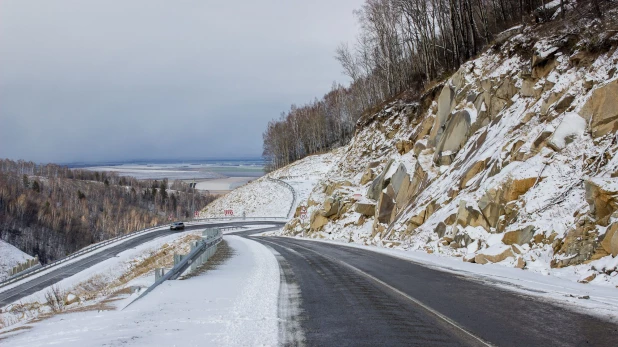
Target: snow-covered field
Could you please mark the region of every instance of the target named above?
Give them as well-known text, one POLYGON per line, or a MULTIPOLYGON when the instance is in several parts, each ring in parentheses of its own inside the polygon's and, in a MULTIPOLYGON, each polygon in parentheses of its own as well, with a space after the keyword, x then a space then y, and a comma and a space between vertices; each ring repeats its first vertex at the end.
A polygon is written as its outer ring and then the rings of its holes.
POLYGON ((9 271, 15 266, 28 260, 33 259, 33 257, 23 252, 17 248, 8 243, 4 241, 0 240, 0 281, 4 280, 5 278, 9 277, 9 271))
MULTIPOLYGON (((2 341, 2 346, 47 346, 51 345, 76 346, 129 345, 232 346, 272 346, 277 344, 278 325, 277 304, 280 276, 277 262, 272 252, 256 242, 233 236, 225 236, 226 240, 235 253, 233 257, 217 268, 210 270, 204 274, 180 281, 167 281, 148 295, 122 311, 93 311, 64 314, 33 324, 28 328, 10 333, 8 338, 2 341)), ((115 304, 122 307, 135 297, 130 297, 115 304)))

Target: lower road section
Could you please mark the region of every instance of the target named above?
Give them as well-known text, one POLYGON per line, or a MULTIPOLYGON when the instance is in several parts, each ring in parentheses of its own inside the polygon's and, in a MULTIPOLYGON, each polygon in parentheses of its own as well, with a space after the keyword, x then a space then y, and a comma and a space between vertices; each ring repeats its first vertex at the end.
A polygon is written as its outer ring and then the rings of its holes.
MULTIPOLYGON (((85 255, 72 263, 61 266, 37 277, 28 278, 22 283, 12 288, 0 292, 0 307, 4 306, 48 287, 58 282, 105 260, 114 257, 124 251, 135 247, 151 240, 179 232, 167 229, 163 229, 141 235, 105 249, 89 255, 85 255)), ((250 225, 283 225, 284 223, 277 222, 247 221, 245 222, 236 222, 214 223, 203 225, 186 226, 185 231, 203 229, 206 227, 220 227, 250 225)))
MULTIPOLYGON (((295 295, 298 314, 294 317, 283 317, 295 331, 289 335, 302 341, 286 341, 290 344, 304 344, 310 346, 448 346, 468 345, 477 346, 489 345, 506 346, 616 346, 618 339, 618 326, 595 317, 576 312, 549 302, 503 289, 450 273, 435 270, 404 260, 366 250, 296 239, 271 237, 251 237, 256 241, 270 247, 276 251, 287 285, 298 286, 301 295, 295 295)), ((237 233, 248 237, 249 232, 237 233)))

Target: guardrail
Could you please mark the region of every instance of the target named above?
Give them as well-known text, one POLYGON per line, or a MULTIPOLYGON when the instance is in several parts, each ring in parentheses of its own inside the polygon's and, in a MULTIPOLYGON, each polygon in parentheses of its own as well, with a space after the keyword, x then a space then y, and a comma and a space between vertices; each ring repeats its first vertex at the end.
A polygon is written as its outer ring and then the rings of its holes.
MULTIPOLYGON (((86 247, 61 259, 55 261, 44 266, 24 271, 0 282, 0 288, 23 279, 52 268, 98 249, 119 241, 153 231, 160 228, 169 226, 171 224, 161 224, 156 226, 144 229, 97 243, 86 247)), ((269 221, 286 220, 285 217, 228 217, 224 218, 204 218, 191 220, 191 222, 226 221, 255 220, 258 221, 269 221)))
POLYGON ((0 283, 0 287, 2 287, 38 273, 59 265, 85 254, 89 253, 95 250, 124 239, 143 234, 168 225, 168 224, 157 225, 157 226, 145 229, 100 242, 84 248, 63 258, 31 271, 26 271, 11 277, 1 282, 0 283))
POLYGON ((158 279, 145 291, 134 300, 122 309, 125 309, 135 302, 149 293, 166 280, 175 280, 188 270, 195 270, 200 265, 204 263, 213 255, 216 250, 216 246, 222 241, 222 234, 220 229, 213 233, 206 229, 203 234, 205 238, 193 245, 191 252, 186 256, 170 270, 158 279))
POLYGON ((289 219, 292 212, 296 204, 297 196, 296 192, 292 186, 286 182, 278 179, 274 179, 267 176, 267 180, 269 180, 284 186, 285 187, 291 191, 293 195, 293 201, 288 212, 286 216, 289 219))

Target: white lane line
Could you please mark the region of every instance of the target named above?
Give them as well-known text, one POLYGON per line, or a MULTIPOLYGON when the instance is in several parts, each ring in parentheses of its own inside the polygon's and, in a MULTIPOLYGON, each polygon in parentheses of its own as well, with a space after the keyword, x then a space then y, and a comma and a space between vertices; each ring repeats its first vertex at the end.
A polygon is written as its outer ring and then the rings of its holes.
MULTIPOLYGON (((345 262, 318 252, 314 250, 292 243, 295 246, 311 252, 340 264, 358 273, 359 274, 376 282, 387 288, 426 310, 447 323, 461 332, 475 340, 479 343, 485 346, 493 346, 493 345, 472 333, 467 330, 456 322, 427 305, 383 281, 345 262)), ((264 240, 265 241, 287 249, 289 248, 273 242, 264 240)))

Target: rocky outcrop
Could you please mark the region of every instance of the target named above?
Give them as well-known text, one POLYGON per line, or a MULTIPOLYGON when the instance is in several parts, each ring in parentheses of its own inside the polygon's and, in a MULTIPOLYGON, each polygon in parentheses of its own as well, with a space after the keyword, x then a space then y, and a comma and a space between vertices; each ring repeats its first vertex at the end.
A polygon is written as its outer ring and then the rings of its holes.
POLYGON ((615 133, 618 129, 618 78, 599 87, 593 90, 591 95, 580 111, 580 115, 590 122, 591 130, 593 137, 601 137, 609 133, 615 133))
POLYGON ((439 140, 434 157, 434 162, 438 165, 448 165, 452 163, 456 154, 469 138, 469 132, 471 124, 471 120, 469 112, 466 110, 461 110, 451 116, 446 124, 444 131, 439 140))
POLYGON ((521 245, 529 243, 533 239, 534 235, 534 226, 528 226, 519 230, 514 230, 506 232, 503 237, 502 242, 507 245, 512 245, 514 244, 521 245))
POLYGON ((370 203, 361 202, 357 202, 354 206, 354 211, 363 215, 367 217, 373 217, 375 214, 376 208, 376 204, 370 203))
POLYGON ((436 118, 435 118, 433 127, 431 129, 429 137, 429 146, 436 146, 441 136, 443 131, 443 127, 447 120, 448 115, 450 114, 453 107, 455 93, 454 89, 448 81, 444 86, 438 98, 438 108, 436 118))
POLYGON ((389 193, 388 189, 381 193, 380 197, 377 204, 376 213, 376 222, 387 224, 391 222, 395 215, 395 202, 392 190, 389 193))
MULTIPOLYGON (((478 203, 479 207, 489 224, 490 228, 496 228, 499 233, 503 229, 504 225, 499 223, 500 217, 507 215, 507 209, 508 203, 516 200, 522 195, 526 193, 535 183, 537 179, 536 177, 529 177, 527 178, 513 178, 502 184, 501 186, 490 189, 482 196, 478 203)), ((517 212, 512 210, 511 209, 510 213, 517 212)))
POLYGON ((584 185, 586 193, 586 200, 590 207, 591 213, 597 221, 606 226, 606 219, 614 212, 618 209, 618 178, 592 178, 585 181, 584 185))
POLYGON ((367 191, 366 195, 369 199, 376 200, 380 198, 381 191, 387 186, 390 180, 386 180, 385 177, 389 170, 391 165, 393 164, 393 160, 391 158, 385 166, 384 170, 376 177, 371 185, 367 191))
POLYGON ((505 260, 510 257, 515 257, 515 253, 513 250, 512 246, 502 245, 496 245, 480 251, 476 254, 475 258, 475 263, 481 264, 494 263, 500 262, 505 260))
POLYGON ((469 226, 474 227, 480 226, 489 232, 490 227, 482 212, 478 210, 471 206, 467 206, 467 204, 465 201, 461 200, 459 204, 456 220, 457 224, 463 227, 469 226))
POLYGON ((323 216, 319 213, 314 213, 311 218, 310 226, 311 230, 316 231, 322 230, 323 227, 327 224, 329 220, 325 217, 323 216))
POLYGON ((602 238, 601 244, 602 248, 609 254, 610 254, 614 257, 618 256, 618 222, 613 222, 607 229, 603 239, 602 238))
POLYGON ((338 200, 333 197, 328 197, 324 202, 323 207, 323 211, 321 212, 322 216, 327 217, 327 218, 337 214, 339 210, 340 206, 340 204, 339 200, 338 200))

